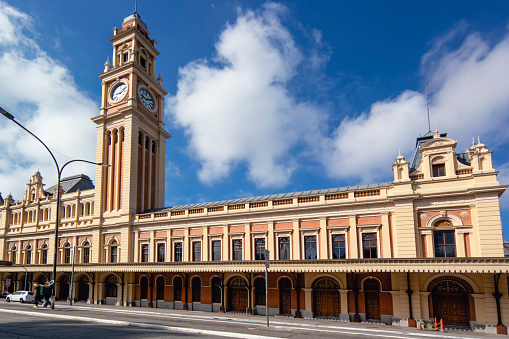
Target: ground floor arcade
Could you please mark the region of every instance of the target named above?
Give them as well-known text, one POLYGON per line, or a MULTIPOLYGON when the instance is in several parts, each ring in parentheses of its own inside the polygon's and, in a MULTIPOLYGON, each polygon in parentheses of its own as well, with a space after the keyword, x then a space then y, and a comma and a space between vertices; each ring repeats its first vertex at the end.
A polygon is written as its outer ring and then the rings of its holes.
MULTIPOLYGON (((371 321, 402 326, 415 326, 416 321, 432 322, 434 318, 443 319, 445 326, 460 326, 493 333, 500 332, 509 324, 509 275, 505 273, 407 272, 385 272, 372 269, 349 271, 335 270, 308 272, 296 266, 294 270, 271 269, 268 273, 267 292, 263 266, 258 265, 258 269, 240 270, 233 266, 229 271, 224 264, 214 270, 205 270, 202 266, 194 271, 170 266, 165 269, 163 265, 118 269, 107 267, 79 265, 73 277, 67 267, 61 267, 56 280, 56 297, 61 300, 70 299, 79 302, 135 307, 165 308, 217 312, 244 312, 255 315, 265 315, 267 310, 270 315, 329 318, 345 321, 371 321)), ((18 271, 13 267, 10 272, 4 270, 1 274, 1 290, 11 291, 23 289, 25 284, 30 290, 35 282, 44 283, 50 278, 50 272, 44 266, 38 270, 18 271)))

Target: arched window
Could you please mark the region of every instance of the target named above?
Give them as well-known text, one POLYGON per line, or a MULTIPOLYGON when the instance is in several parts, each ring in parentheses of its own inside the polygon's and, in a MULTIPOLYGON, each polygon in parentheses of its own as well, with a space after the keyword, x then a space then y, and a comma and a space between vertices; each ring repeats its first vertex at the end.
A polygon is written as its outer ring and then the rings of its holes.
POLYGON ((362 238, 363 248, 363 258, 377 258, 378 254, 377 247, 377 237, 375 233, 365 233, 367 234, 363 234, 362 238))
POLYGON ((174 261, 177 262, 182 262, 183 260, 183 247, 182 242, 175 242, 174 245, 174 261))
POLYGON ((25 249, 25 264, 30 265, 31 263, 32 250, 32 246, 31 245, 27 245, 25 249))
POLYGON ((63 253, 63 263, 68 264, 71 262, 71 252, 70 243, 67 242, 64 246, 63 253))
POLYGON ((345 239, 344 235, 334 235, 332 238, 333 259, 342 259, 346 258, 346 252, 345 239))
POLYGON ((238 260, 242 260, 242 240, 238 239, 233 241, 233 258, 231 259, 238 261, 238 260))
POLYGON ((89 242, 87 240, 83 245, 83 263, 90 263, 90 246, 91 246, 89 242))
POLYGON ((194 277, 191 282, 192 286, 192 301, 195 302, 200 302, 201 300, 201 279, 198 277, 194 277))
POLYGON ((211 279, 212 291, 212 303, 221 303, 221 294, 222 296, 221 289, 221 280, 219 277, 215 277, 211 279))
POLYGON ((215 261, 220 261, 221 259, 221 241, 219 240, 216 240, 212 241, 212 260, 215 261))
POLYGON ((157 246, 157 262, 164 262, 165 260, 165 244, 163 243, 159 243, 157 246))
POLYGON ((11 260, 12 264, 17 264, 17 248, 14 244, 14 246, 12 246, 11 251, 11 260))
POLYGON ((255 305, 266 305, 266 292, 265 279, 263 278, 257 278, 255 281, 255 305))
POLYGON ((141 249, 141 262, 148 262, 149 260, 149 245, 147 244, 142 244, 141 249))
POLYGON ((106 297, 117 297, 117 280, 115 276, 113 275, 112 275, 106 279, 106 297))
POLYGON ((265 239, 261 238, 259 238, 255 240, 255 260, 265 260, 265 239))
POLYGON ((174 300, 177 301, 182 301, 182 288, 183 282, 182 284, 182 279, 180 276, 176 276, 173 281, 174 289, 174 300))
POLYGON ((279 239, 279 259, 282 260, 290 260, 290 242, 288 237, 282 237, 280 238, 279 239))
POLYGON ((85 204, 81 203, 79 205, 79 216, 84 216, 85 214, 85 210, 84 205, 85 204))
POLYGON ((118 248, 118 244, 116 240, 113 240, 110 245, 110 262, 112 263, 116 263, 118 259, 118 255, 117 252, 118 248))
POLYGON ((40 263, 43 264, 47 264, 48 248, 47 244, 43 244, 41 247, 41 254, 40 263))
POLYGON ((156 279, 157 298, 157 300, 164 300, 165 281, 164 277, 160 276, 156 279))
POLYGON ((434 231, 433 234, 434 241, 435 257, 456 257, 455 230, 448 230, 446 231, 434 231))
POLYGON ((200 241, 196 241, 192 243, 193 255, 193 261, 201 261, 201 243, 200 241))
POLYGON ((140 299, 148 299, 148 279, 146 276, 142 276, 140 279, 140 299))
POLYGON ((310 260, 316 260, 317 258, 317 252, 316 237, 314 236, 306 236, 305 238, 304 236, 305 254, 305 259, 310 260))

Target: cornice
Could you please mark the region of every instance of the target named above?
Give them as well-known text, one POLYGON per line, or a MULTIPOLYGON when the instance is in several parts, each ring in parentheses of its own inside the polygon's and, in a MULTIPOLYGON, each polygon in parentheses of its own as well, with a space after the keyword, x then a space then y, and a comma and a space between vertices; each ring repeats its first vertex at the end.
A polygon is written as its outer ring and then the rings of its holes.
MULTIPOLYGON (((335 259, 321 260, 308 260, 270 261, 269 272, 287 272, 304 273, 308 272, 353 273, 385 272, 400 273, 474 273, 488 274, 509 273, 509 258, 405 258, 401 259, 349 259, 339 260, 335 259)), ((264 261, 211 261, 207 262, 123 263, 75 264, 75 273, 85 272, 89 273, 94 272, 178 272, 182 273, 199 272, 262 272, 265 268, 264 261)), ((26 265, 28 272, 52 272, 52 265, 26 265)), ((0 272, 24 272, 23 267, 11 266, 0 267, 0 272)), ((57 271, 62 272, 71 272, 73 266, 69 264, 58 264, 57 271)))

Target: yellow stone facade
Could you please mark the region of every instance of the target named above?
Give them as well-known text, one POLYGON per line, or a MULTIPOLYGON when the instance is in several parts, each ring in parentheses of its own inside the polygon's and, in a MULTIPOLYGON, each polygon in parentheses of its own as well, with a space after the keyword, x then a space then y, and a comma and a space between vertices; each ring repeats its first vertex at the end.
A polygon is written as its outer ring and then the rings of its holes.
MULTIPOLYGON (((416 321, 431 322, 433 317, 441 317, 448 326, 466 326, 478 331, 505 333, 509 320, 509 259, 504 258, 499 198, 507 187, 499 184, 496 171, 492 166, 492 153, 479 141, 464 153, 457 154, 457 142, 437 132, 420 137, 412 164, 400 155, 393 165, 394 181, 382 183, 164 208, 165 156, 166 140, 171 136, 164 130, 163 111, 165 91, 156 70, 156 41, 150 38, 146 24, 134 12, 110 38, 114 53, 101 74, 102 98, 99 115, 91 119, 97 126, 97 162, 107 163, 111 167, 97 167, 95 187, 63 194, 57 254, 56 296, 94 303, 216 311, 243 310, 251 314, 265 314, 264 287, 264 250, 270 250, 269 289, 269 313, 306 317, 320 316, 349 321, 372 320, 400 326, 415 326, 416 321), (71 265, 74 260, 73 292, 70 296, 71 265)), ((16 203, 9 194, 0 208, 0 259, 14 262, 13 266, 0 267, 0 291, 24 289, 25 267, 28 272, 28 287, 51 278, 55 240, 56 196, 45 191, 42 176, 38 172, 30 179, 24 198, 16 203)))

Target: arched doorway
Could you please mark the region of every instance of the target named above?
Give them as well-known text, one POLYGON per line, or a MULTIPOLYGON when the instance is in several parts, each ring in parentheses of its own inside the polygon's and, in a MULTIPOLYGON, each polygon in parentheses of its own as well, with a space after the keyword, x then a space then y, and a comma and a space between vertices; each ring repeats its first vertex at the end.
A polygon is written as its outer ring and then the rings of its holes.
POLYGON ((439 319, 443 319, 443 323, 446 325, 465 326, 469 326, 470 316, 469 297, 467 289, 459 282, 452 280, 443 280, 436 283, 432 288, 433 316, 439 319))
POLYGON ((279 282, 279 292, 280 310, 280 314, 291 314, 291 283, 290 279, 286 278, 282 278, 279 282))
POLYGON ((78 301, 87 301, 89 297, 89 279, 87 275, 84 275, 79 278, 78 283, 78 293, 77 295, 78 301))
POLYGON ((195 277, 191 279, 192 291, 192 302, 201 302, 201 281, 200 277, 195 277))
POLYGON ((379 284, 378 280, 374 279, 367 279, 364 283, 365 308, 366 318, 368 320, 380 320, 380 291, 379 284))
POLYGON ((59 288, 58 299, 61 300, 67 300, 69 296, 70 286, 70 280, 69 276, 65 275, 60 278, 59 288))
POLYGON ((339 290, 340 286, 336 281, 330 278, 321 278, 314 283, 313 290, 313 312, 315 317, 340 317, 340 295, 339 290))
POLYGON ((237 277, 230 281, 228 289, 228 309, 231 311, 238 311, 245 312, 248 307, 248 296, 247 281, 240 277, 237 277))

